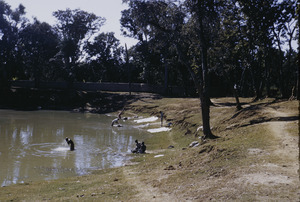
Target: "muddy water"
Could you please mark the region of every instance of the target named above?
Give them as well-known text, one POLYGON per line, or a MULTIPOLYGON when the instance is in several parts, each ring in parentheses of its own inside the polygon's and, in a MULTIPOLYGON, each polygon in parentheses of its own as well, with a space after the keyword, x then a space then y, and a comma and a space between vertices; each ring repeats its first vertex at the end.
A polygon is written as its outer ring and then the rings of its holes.
POLYGON ((127 160, 132 157, 130 150, 135 147, 134 139, 144 140, 150 135, 133 127, 130 121, 120 122, 124 127, 110 127, 111 122, 115 117, 104 115, 85 113, 73 113, 61 111, 26 111, 0 110, 0 182, 1 186, 6 186, 15 183, 20 183, 41 180, 48 180, 80 175, 88 174, 93 170, 106 168, 120 166, 127 160), (65 140, 66 136, 70 138, 75 142, 75 150, 71 152, 65 140))

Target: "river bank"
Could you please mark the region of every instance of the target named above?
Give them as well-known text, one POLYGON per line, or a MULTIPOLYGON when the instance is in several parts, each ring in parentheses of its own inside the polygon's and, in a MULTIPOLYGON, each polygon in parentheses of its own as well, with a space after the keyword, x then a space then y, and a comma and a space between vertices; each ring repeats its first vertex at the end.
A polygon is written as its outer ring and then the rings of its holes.
MULTIPOLYGON (((104 113, 108 113, 122 109, 125 105, 129 104, 135 100, 145 94, 144 93, 137 93, 130 95, 127 93, 103 92, 104 91, 93 92, 73 90, 40 89, 18 88, 7 90, 2 90, 0 93, 1 97, 0 102, 0 108, 8 109, 27 110, 72 110, 79 112, 104 113)), ((150 95, 154 96, 154 94, 147 94, 145 95, 150 95)))
MULTIPOLYGON (((146 142, 147 148, 146 154, 139 155, 131 154, 136 158, 122 167, 97 171, 91 175, 50 181, 30 182, 0 188, 0 201, 17 200, 29 201, 54 200, 73 200, 130 201, 233 201, 266 201, 270 200, 279 201, 294 201, 300 198, 298 173, 299 165, 299 132, 298 128, 299 120, 298 101, 289 101, 266 99, 253 103, 250 98, 241 98, 243 109, 237 112, 234 105, 234 98, 224 98, 212 99, 216 106, 211 107, 211 120, 212 132, 221 138, 201 141, 201 119, 199 99, 190 98, 165 98, 151 94, 137 94, 130 97, 120 94, 119 107, 108 111, 116 115, 125 107, 124 117, 128 116, 159 117, 159 111, 164 111, 164 124, 172 123, 171 130, 157 133, 146 142), (192 146, 192 141, 197 143, 192 146)), ((85 106, 74 107, 79 111, 91 110, 103 107, 86 101, 85 106)), ((143 124, 143 131, 160 127, 160 118, 155 121, 143 124)), ((111 97, 106 99, 115 100, 111 97)))

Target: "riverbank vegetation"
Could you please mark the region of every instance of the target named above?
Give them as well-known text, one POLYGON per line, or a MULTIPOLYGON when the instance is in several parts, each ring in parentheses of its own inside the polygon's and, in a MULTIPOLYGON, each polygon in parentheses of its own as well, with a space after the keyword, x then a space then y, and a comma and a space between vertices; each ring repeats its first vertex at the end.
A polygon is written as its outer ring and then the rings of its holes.
MULTIPOLYGON (((194 98, 165 98, 151 94, 134 94, 135 98, 127 102, 123 116, 160 116, 159 112, 164 111, 164 124, 172 122, 171 131, 157 133, 146 143, 147 147, 146 154, 139 155, 133 154, 133 160, 122 167, 97 171, 91 175, 50 181, 30 182, 0 188, 0 200, 22 200, 26 201, 55 200, 74 200, 79 199, 88 201, 92 200, 113 201, 176 201, 189 200, 204 201, 237 200, 250 201, 273 200, 296 200, 299 196, 299 150, 298 146, 299 134, 298 128, 299 120, 298 110, 299 103, 295 101, 278 100, 270 98, 254 102, 249 98, 241 98, 242 111, 236 111, 234 98, 216 98, 211 100, 216 104, 211 109, 212 120, 211 118, 212 132, 220 137, 213 140, 201 140, 201 111, 199 107, 199 100, 194 98), (198 142, 197 146, 190 147, 191 142, 198 142)), ((160 125, 160 119, 158 123, 151 123, 144 130, 160 125)), ((130 97, 121 94, 125 99, 130 97)), ((137 124, 133 122, 129 124, 137 124)))

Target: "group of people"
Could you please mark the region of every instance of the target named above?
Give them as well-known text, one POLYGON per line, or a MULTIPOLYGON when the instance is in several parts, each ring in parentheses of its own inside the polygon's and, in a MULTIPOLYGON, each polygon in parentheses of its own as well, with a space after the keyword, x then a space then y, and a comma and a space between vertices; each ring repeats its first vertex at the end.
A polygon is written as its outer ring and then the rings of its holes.
POLYGON ((136 147, 133 151, 132 149, 132 153, 142 153, 140 154, 145 153, 146 149, 146 145, 143 143, 145 142, 139 143, 137 139, 136 141, 135 139, 136 147))
MULTIPOLYGON (((135 139, 136 147, 133 151, 132 149, 132 153, 145 153, 146 149, 146 145, 143 143, 145 142, 139 143, 137 139, 136 141, 135 139)), ((65 139, 67 143, 70 147, 70 149, 71 151, 75 150, 75 146, 73 141, 70 138, 66 137, 66 139, 65 139)), ((118 117, 112 121, 111 126, 114 126, 114 124, 118 124, 118 126, 120 126, 118 122, 121 118, 121 116, 124 111, 124 108, 118 115, 118 117)), ((163 114, 161 111, 161 120, 163 119, 162 116, 163 118, 163 114)))
MULTIPOLYGON (((146 145, 143 143, 145 142, 139 143, 137 139, 136 141, 135 139, 136 147, 133 151, 132 149, 132 153, 145 153, 146 149, 146 145)), ((75 150, 75 146, 73 141, 70 138, 66 137, 66 139, 65 139, 67 143, 70 147, 71 152, 72 151, 75 150)))

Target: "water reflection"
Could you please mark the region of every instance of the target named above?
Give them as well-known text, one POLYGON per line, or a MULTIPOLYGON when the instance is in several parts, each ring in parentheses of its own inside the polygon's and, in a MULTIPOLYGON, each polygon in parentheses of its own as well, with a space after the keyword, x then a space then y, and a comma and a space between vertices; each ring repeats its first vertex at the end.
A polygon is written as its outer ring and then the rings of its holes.
POLYGON ((123 122, 124 127, 111 127, 110 124, 112 118, 105 115, 69 113, 70 112, 42 111, 26 112, 7 110, 0 110, 0 180, 2 187, 14 183, 45 179, 47 180, 78 175, 89 174, 92 170, 120 166, 131 156, 129 151, 135 146, 134 139, 144 139, 148 136, 144 132, 134 128, 127 122, 123 122), (70 137, 75 142, 75 151, 70 151, 64 137, 70 137))

